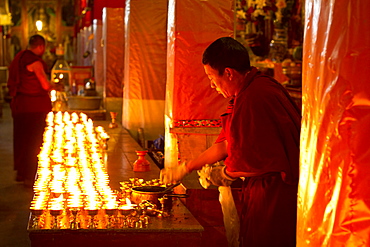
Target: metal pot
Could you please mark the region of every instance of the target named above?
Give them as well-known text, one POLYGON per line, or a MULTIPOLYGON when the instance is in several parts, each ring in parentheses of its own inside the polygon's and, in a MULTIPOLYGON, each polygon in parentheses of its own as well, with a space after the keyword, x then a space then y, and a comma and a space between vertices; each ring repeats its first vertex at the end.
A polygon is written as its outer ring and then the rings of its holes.
POLYGON ((184 198, 189 196, 186 194, 173 194, 173 185, 169 188, 158 186, 142 186, 140 187, 133 187, 132 190, 131 197, 131 201, 137 204, 138 204, 145 200, 151 201, 154 204, 156 204, 158 209, 161 209, 162 205, 159 200, 161 198, 165 199, 164 200, 164 208, 167 209, 171 209, 172 207, 172 199, 173 197, 184 198))

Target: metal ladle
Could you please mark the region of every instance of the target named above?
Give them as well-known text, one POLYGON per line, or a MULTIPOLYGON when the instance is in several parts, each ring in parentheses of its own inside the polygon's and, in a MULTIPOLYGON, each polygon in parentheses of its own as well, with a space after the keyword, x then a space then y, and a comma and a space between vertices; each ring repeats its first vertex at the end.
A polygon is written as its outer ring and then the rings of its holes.
POLYGON ((168 187, 167 187, 162 191, 160 192, 165 193, 166 193, 170 191, 177 186, 181 184, 181 182, 176 182, 178 183, 173 184, 168 187))

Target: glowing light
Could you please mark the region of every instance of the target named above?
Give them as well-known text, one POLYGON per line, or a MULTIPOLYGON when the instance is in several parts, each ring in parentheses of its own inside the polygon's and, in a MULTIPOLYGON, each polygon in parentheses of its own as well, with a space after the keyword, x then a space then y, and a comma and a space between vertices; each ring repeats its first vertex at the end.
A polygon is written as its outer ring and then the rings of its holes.
POLYGON ((126 198, 126 204, 120 206, 120 209, 125 210, 133 209, 133 208, 137 206, 136 204, 132 204, 130 199, 128 198, 126 198))
POLYGON ((35 195, 30 208, 33 210, 78 210, 82 212, 85 210, 95 210, 118 209, 120 202, 117 196, 109 186, 109 177, 102 161, 102 147, 100 143, 101 136, 108 136, 102 127, 98 129, 94 128, 93 121, 84 114, 71 113, 58 111, 48 113, 46 120, 47 125, 43 137, 43 143, 38 158, 38 163, 37 178, 34 184, 34 191, 35 195))
POLYGON ((37 20, 36 23, 37 32, 38 31, 42 31, 43 26, 43 22, 41 20, 37 20))
POLYGON ((54 102, 57 100, 56 91, 57 90, 52 90, 50 93, 51 97, 51 101, 54 102))

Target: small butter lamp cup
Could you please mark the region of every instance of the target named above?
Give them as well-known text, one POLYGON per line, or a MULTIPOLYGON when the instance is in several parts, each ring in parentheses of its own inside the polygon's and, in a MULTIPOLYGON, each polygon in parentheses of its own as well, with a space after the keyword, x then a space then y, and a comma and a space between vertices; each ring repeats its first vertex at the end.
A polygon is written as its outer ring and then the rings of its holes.
POLYGON ((51 209, 50 212, 51 216, 52 214, 53 220, 53 224, 52 229, 59 229, 59 225, 58 216, 61 215, 62 211, 63 210, 57 209, 51 209))
POLYGON ((150 163, 147 159, 146 161, 145 155, 149 152, 144 150, 145 151, 136 151, 137 156, 138 154, 138 159, 134 162, 133 167, 133 171, 136 172, 143 172, 150 171, 150 163))
POLYGON ((110 112, 111 119, 111 123, 109 124, 109 128, 117 128, 118 126, 118 124, 116 122, 117 114, 119 113, 115 112, 110 112))
POLYGON ((31 209, 32 215, 33 215, 32 226, 30 226, 34 229, 40 229, 39 223, 41 215, 43 214, 43 210, 41 209, 31 209))
POLYGON ((123 228, 128 227, 128 222, 131 214, 132 214, 134 210, 135 209, 130 206, 122 206, 118 209, 121 216, 121 218, 120 227, 123 228))
POLYGON ((114 225, 115 221, 114 217, 116 210, 117 209, 105 209, 105 212, 108 217, 107 229, 108 228, 114 228, 114 225))
POLYGON ((79 225, 77 219, 77 215, 79 211, 79 208, 77 207, 72 207, 70 210, 70 211, 72 215, 72 216, 70 220, 70 229, 74 230, 79 229, 79 225))
POLYGON ((89 229, 96 229, 95 221, 95 217, 98 213, 98 210, 96 209, 87 209, 88 214, 90 217, 89 222, 88 226, 89 224, 89 229))
POLYGON ((129 216, 134 210, 134 208, 126 208, 123 207, 119 208, 119 213, 120 211, 121 215, 125 216, 129 216))

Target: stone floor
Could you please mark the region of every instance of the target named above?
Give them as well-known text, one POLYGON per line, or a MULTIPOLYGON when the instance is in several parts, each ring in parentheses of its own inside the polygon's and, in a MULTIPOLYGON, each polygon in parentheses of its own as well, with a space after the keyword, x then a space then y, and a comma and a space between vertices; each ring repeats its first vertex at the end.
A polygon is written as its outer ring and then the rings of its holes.
POLYGON ((30 242, 28 237, 27 228, 29 213, 29 207, 32 197, 32 189, 24 187, 22 183, 15 182, 15 173, 13 169, 13 158, 12 129, 13 131, 11 114, 8 103, 4 103, 2 111, 2 116, 0 119, 0 246, 5 247, 23 247, 30 246, 30 242))

